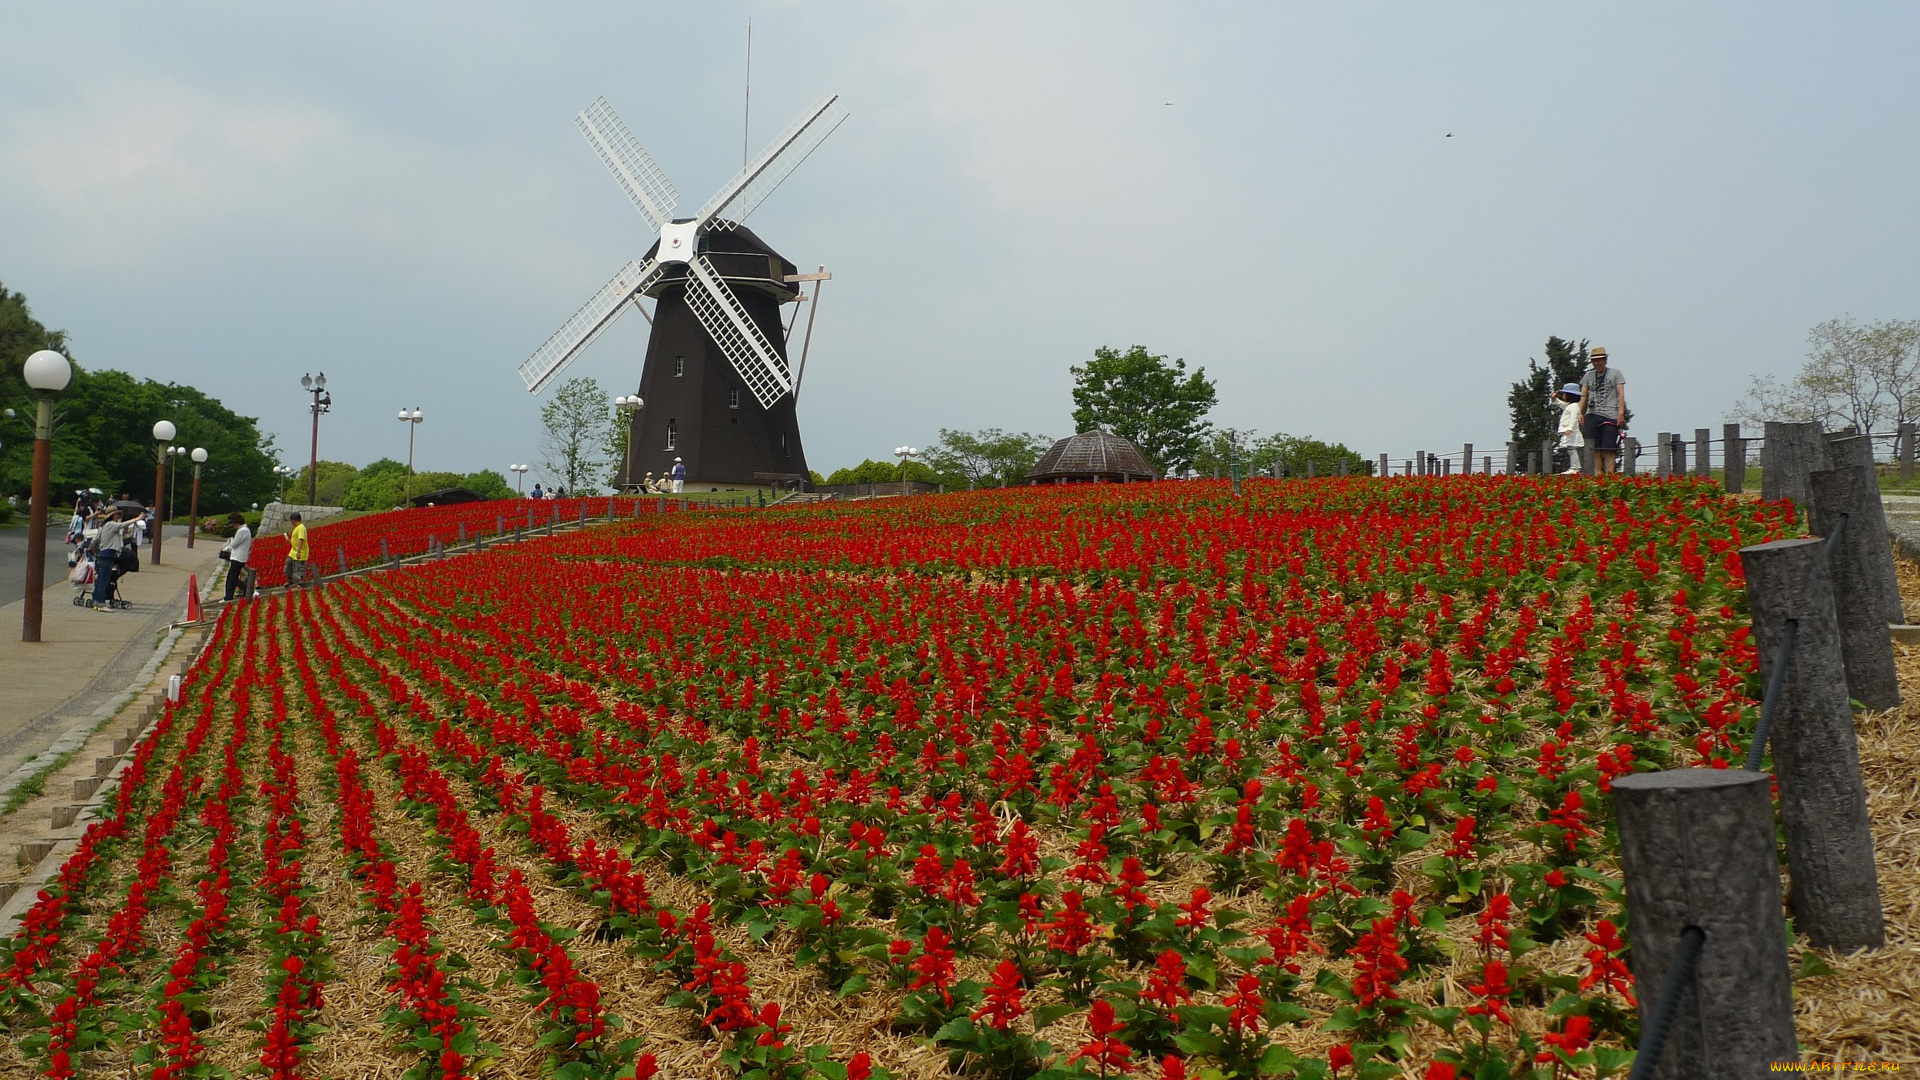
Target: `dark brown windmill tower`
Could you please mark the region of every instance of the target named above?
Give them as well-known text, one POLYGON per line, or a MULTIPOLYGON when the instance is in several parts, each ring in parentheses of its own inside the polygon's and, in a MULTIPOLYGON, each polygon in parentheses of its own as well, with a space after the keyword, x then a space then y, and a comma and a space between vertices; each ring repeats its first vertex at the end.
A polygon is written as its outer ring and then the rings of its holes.
POLYGON ((643 474, 665 475, 679 458, 690 490, 699 484, 769 485, 805 479, 807 469, 795 412, 795 398, 806 359, 791 367, 779 308, 802 299, 800 284, 825 280, 825 273, 803 275, 740 223, 845 119, 836 96, 830 94, 801 117, 691 218, 671 218, 679 194, 603 98, 578 115, 576 122, 636 206, 658 232, 658 240, 641 260, 630 263, 519 368, 531 392, 539 392, 625 308, 646 295, 657 300, 638 396, 644 403, 634 418, 621 477, 623 486, 637 483, 643 474))

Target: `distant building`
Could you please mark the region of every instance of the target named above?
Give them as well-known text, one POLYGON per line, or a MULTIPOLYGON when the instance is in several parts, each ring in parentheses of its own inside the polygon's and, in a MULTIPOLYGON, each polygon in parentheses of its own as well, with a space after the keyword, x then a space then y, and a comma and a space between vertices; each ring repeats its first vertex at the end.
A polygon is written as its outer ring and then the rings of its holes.
POLYGON ((1141 450, 1130 441, 1097 428, 1057 441, 1026 475, 1029 484, 1123 482, 1153 480, 1158 475, 1141 450))

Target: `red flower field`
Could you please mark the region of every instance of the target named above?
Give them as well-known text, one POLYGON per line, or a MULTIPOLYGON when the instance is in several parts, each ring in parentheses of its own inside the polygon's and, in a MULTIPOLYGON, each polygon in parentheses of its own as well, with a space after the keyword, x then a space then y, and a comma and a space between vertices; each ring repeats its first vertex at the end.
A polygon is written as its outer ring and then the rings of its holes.
MULTIPOLYGON (((142 740, 117 798, 0 953, 0 1069, 72 1075, 333 1077, 914 1076, 1568 1077, 1622 1074, 1638 1032, 1608 787, 1627 772, 1737 761, 1754 717, 1755 669, 1736 548, 1797 531, 1788 506, 1728 499, 1704 481, 1466 478, 1255 482, 1037 488, 768 511, 642 514, 564 534, 229 607, 182 700, 142 740)), ((370 517, 312 530, 318 561, 416 552, 460 521, 493 532, 495 506, 370 517)))

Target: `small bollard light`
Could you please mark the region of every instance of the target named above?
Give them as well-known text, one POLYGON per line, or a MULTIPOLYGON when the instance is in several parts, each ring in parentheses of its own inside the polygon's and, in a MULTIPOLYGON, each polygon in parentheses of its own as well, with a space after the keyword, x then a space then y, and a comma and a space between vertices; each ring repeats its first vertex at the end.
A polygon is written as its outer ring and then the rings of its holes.
POLYGON ((177 674, 169 677, 166 695, 169 703, 177 705, 181 699, 182 677, 177 674))

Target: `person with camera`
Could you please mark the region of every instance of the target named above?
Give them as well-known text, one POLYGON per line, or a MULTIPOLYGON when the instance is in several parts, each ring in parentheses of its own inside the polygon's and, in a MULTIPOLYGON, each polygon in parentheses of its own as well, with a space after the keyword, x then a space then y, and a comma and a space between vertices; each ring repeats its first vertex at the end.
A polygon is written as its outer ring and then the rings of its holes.
POLYGON ((250 598, 251 592, 245 581, 252 539, 252 534, 242 514, 234 512, 229 515, 229 523, 235 526, 235 532, 220 551, 219 558, 228 563, 224 598, 224 602, 232 602, 237 590, 243 599, 250 598))

